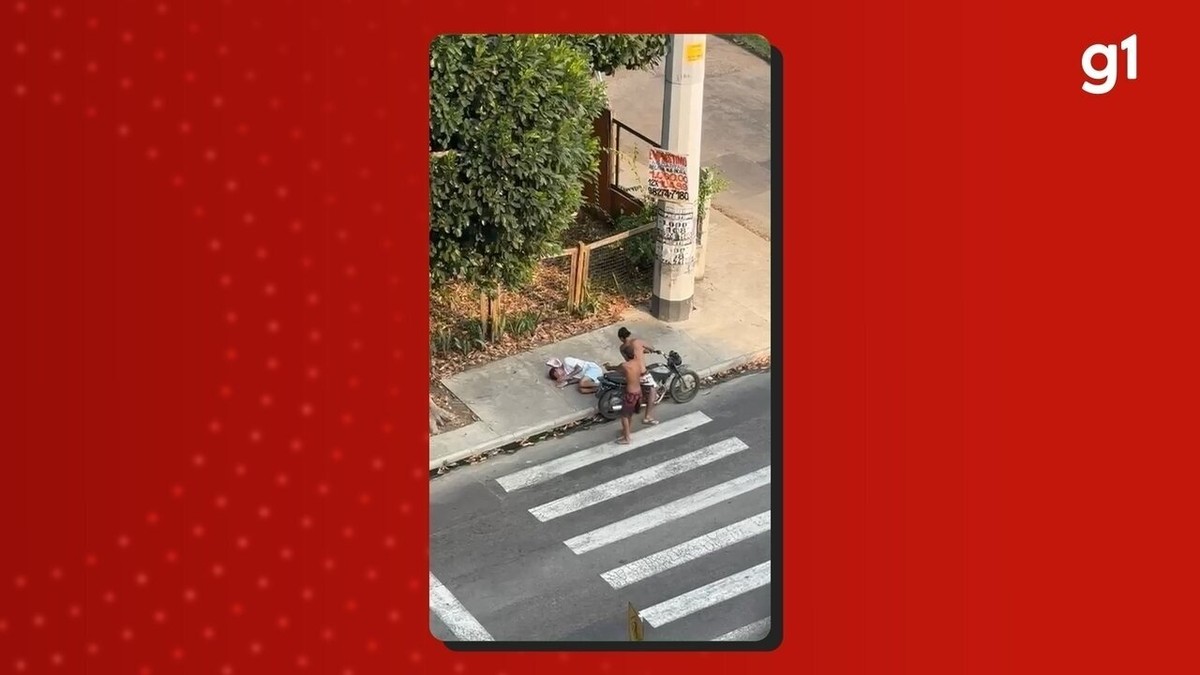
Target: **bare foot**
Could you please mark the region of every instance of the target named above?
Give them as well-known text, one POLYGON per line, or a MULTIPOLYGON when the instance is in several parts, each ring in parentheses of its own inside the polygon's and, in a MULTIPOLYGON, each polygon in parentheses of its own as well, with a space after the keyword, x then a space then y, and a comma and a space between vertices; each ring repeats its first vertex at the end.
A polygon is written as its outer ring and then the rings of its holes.
POLYGON ((629 444, 631 440, 624 438, 619 438, 617 441, 618 444, 629 444))

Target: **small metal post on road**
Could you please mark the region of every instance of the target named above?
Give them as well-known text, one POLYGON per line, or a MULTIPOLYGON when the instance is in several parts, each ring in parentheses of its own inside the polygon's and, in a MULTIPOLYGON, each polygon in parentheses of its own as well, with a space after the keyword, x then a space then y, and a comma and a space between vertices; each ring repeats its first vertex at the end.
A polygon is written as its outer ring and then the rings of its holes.
POLYGON ((697 196, 699 185, 703 91, 705 64, 706 34, 676 34, 671 36, 667 52, 664 80, 664 95, 662 148, 675 155, 686 157, 686 199, 661 199, 659 203, 654 283, 650 306, 651 314, 660 320, 674 322, 688 320, 692 307, 694 291, 697 238, 697 196))
POLYGON ((628 622, 629 636, 631 641, 643 641, 644 635, 644 628, 639 614, 633 606, 632 603, 628 603, 628 622))

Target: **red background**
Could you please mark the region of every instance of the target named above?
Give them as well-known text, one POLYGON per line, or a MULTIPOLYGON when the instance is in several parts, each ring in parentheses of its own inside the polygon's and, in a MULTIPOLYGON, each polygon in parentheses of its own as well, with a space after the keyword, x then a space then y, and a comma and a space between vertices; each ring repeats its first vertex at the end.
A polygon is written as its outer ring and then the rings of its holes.
POLYGON ((0 672, 206 673, 599 672, 733 666, 826 673, 1177 672, 1197 670, 1196 475, 1195 176, 1189 169, 1198 148, 1190 65, 1196 15, 1145 3, 805 3, 785 23, 771 6, 728 3, 577 7, 544 1, 471 6, 464 2, 110 2, 8 0, 1 10, 5 160, 2 278, 5 368, 0 498, 0 672), (426 353, 426 44, 438 31, 762 31, 785 53, 785 287, 786 599, 784 646, 772 654, 456 654, 427 635, 427 485, 423 382, 426 353), (1080 54, 1091 42, 1116 42, 1138 32, 1140 78, 1098 98, 1081 92, 1080 54))

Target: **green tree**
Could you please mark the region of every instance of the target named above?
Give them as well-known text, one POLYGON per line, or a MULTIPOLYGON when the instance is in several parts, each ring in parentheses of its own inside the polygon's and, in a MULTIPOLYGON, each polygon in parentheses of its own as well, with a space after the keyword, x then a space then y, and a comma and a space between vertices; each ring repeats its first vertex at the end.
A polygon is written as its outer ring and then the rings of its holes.
POLYGON ((664 56, 669 35, 661 34, 629 35, 576 34, 570 35, 537 34, 533 35, 445 35, 432 43, 430 64, 431 238, 430 258, 431 284, 461 279, 488 291, 502 287, 517 288, 527 283, 540 256, 557 246, 562 232, 572 221, 581 204, 583 177, 596 169, 598 150, 591 125, 607 101, 603 86, 595 74, 610 75, 620 68, 652 68, 664 56))
POLYGON ((611 75, 620 69, 645 69, 655 67, 662 59, 667 49, 669 34, 631 34, 623 35, 601 34, 577 34, 566 37, 587 55, 594 71, 604 75, 611 75))
POLYGON ((463 279, 485 290, 526 285, 539 258, 555 245, 581 205, 583 176, 596 168, 599 150, 591 128, 604 103, 604 90, 584 53, 567 37, 550 35, 468 35, 439 37, 432 45, 430 66, 431 238, 430 258, 431 284, 463 279))

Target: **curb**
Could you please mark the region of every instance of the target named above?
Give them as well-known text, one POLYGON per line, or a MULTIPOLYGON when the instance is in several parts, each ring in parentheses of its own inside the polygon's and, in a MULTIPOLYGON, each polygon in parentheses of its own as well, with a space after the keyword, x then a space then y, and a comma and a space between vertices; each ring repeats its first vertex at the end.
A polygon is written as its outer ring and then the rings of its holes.
POLYGON ((502 447, 511 443, 585 419, 592 417, 597 413, 593 407, 586 410, 578 411, 567 414, 541 424, 529 427, 479 443, 466 449, 460 450, 436 459, 430 459, 429 471, 435 471, 444 465, 455 463, 473 456, 485 453, 502 447))
POLYGON ((771 349, 767 348, 749 354, 745 354, 719 363, 708 368, 697 371, 697 374, 702 380, 714 374, 732 369, 770 355, 771 349))
MULTIPOLYGON (((447 464, 452 464, 477 455, 492 451, 514 442, 595 416, 598 411, 593 407, 588 409, 567 414, 541 424, 525 428, 472 446, 429 461, 429 471, 433 472, 447 464)), ((696 371, 698 376, 702 380, 716 373, 732 369, 770 355, 770 347, 721 362, 711 367, 696 371)))

